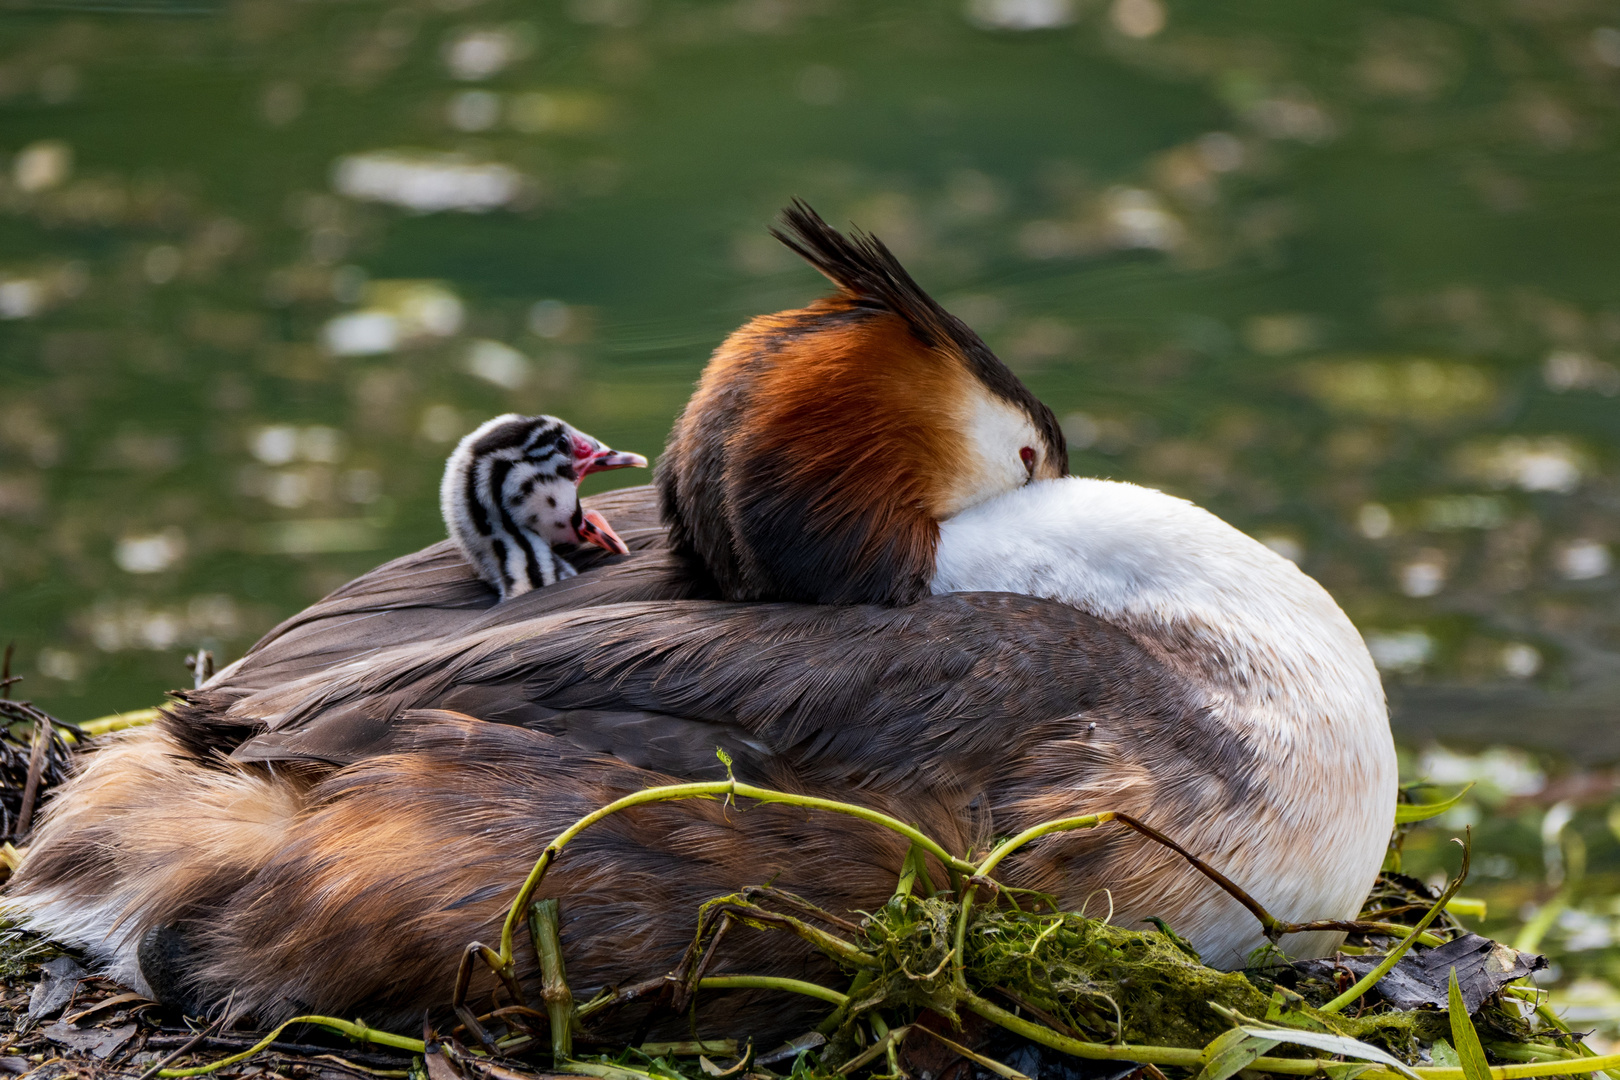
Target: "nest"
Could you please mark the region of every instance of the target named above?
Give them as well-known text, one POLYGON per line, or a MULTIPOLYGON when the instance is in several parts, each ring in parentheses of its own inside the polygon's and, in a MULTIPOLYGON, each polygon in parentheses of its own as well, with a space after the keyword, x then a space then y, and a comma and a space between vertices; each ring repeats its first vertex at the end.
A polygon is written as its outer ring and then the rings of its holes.
MULTIPOLYGON (((228 1069, 260 1053, 286 1052, 292 1024, 363 1043, 367 1070, 392 1051, 403 1069, 439 1080, 509 1080, 533 1070, 620 1080, 862 1076, 977 1076, 1074 1075, 1067 1063, 1087 1058, 1121 1076, 1133 1071, 1225 1080, 1236 1072, 1373 1079, 1491 1080, 1487 1057, 1513 1065, 1494 1080, 1620 1069, 1620 1055, 1597 1059, 1553 1017, 1525 978, 1541 961, 1467 933, 1444 911, 1467 869, 1438 897, 1413 880, 1387 873, 1355 923, 1286 924, 1171 839, 1123 814, 1103 812, 1046 823, 1003 841, 973 862, 956 857, 909 825, 860 806, 759 788, 731 780, 649 788, 583 817, 549 844, 510 907, 498 949, 470 942, 447 1003, 459 1023, 415 1037, 333 1017, 297 1017, 234 1055, 189 1066, 177 1058, 154 1076, 188 1076, 228 1069), (693 943, 677 970, 576 1003, 567 985, 560 953, 558 900, 533 901, 549 867, 582 831, 631 806, 683 798, 754 800, 858 817, 906 836, 913 845, 893 895, 884 906, 853 921, 780 890, 760 886, 709 901, 697 913, 693 943), (1212 970, 1169 925, 1136 930, 1061 909, 1051 896, 1002 887, 994 870, 1011 851, 1051 833, 1110 825, 1130 827, 1174 849, 1252 911, 1271 942, 1300 930, 1343 929, 1357 947, 1332 960, 1289 964, 1274 947, 1260 950, 1244 972, 1212 970), (744 1030, 726 1039, 626 1046, 605 1054, 590 1032, 602 1019, 631 1004, 680 1015, 698 996, 731 988, 808 995, 828 1003, 824 1022, 781 1048, 755 1047, 744 1030), (820 986, 781 977, 709 974, 732 932, 793 933, 833 959, 844 974, 837 985, 820 986), (514 933, 525 921, 543 973, 543 993, 531 1001, 515 977, 514 933), (479 1014, 465 996, 478 964, 496 973, 508 999, 479 1014)), ((11 724, 0 741, 0 806, 16 821, 47 786, 65 776, 71 748, 57 723, 24 702, 0 702, 11 724)), ((236 1036, 216 1030, 187 1047, 195 1055, 236 1036)))
POLYGON ((10 674, 12 649, 8 647, 0 664, 0 841, 8 845, 20 843, 31 830, 36 811, 50 789, 65 781, 70 773, 75 743, 84 737, 80 728, 54 718, 28 701, 11 700, 10 688, 21 679, 10 674))

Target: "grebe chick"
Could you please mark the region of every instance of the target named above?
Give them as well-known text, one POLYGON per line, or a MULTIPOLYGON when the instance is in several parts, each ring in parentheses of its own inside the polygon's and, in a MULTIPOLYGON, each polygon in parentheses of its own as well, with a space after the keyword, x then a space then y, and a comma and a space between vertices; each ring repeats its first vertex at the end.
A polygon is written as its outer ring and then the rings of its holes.
POLYGON ((591 472, 648 465, 643 455, 613 450, 556 417, 507 414, 493 418, 462 439, 448 460, 441 486, 441 510, 450 536, 478 573, 507 599, 575 575, 575 569, 552 549, 554 544, 591 544, 618 555, 629 550, 600 513, 581 507, 577 485, 591 472))

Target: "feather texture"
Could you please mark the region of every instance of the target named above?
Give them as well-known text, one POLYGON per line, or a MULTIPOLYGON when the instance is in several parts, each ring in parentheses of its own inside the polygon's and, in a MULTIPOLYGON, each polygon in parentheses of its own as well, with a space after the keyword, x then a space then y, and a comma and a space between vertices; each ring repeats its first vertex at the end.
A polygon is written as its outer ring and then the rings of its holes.
POLYGON ((441 482, 441 512, 452 540, 481 577, 507 599, 574 576, 577 570, 554 548, 588 542, 622 554, 623 544, 603 518, 589 516, 579 502, 578 483, 589 472, 647 463, 640 455, 616 452, 555 417, 507 414, 491 419, 462 439, 449 458, 441 482))
POLYGON ((794 205, 777 236, 835 282, 839 292, 800 309, 756 318, 730 336, 715 352, 660 458, 657 481, 673 550, 729 599, 899 605, 927 593, 940 521, 984 498, 1066 470, 1066 449, 1056 419, 970 329, 929 298, 879 240, 857 232, 845 238, 802 204, 794 205))
MULTIPOLYGON (((725 747, 745 780, 869 804, 917 823, 957 851, 1053 816, 1121 808, 1157 825, 1226 871, 1285 919, 1349 917, 1375 874, 1393 799, 1393 752, 1375 676, 1352 627, 1315 583, 1241 534, 1187 503, 1127 485, 1071 480, 1030 487, 945 524, 935 596, 905 608, 737 604, 703 598, 661 549, 647 488, 605 498, 638 552, 503 604, 440 548, 383 567, 285 624, 178 710, 165 728, 122 736, 55 800, 12 890, 11 905, 29 924, 78 945, 126 980, 138 980, 141 934, 173 926, 188 950, 189 993, 208 1003, 237 987, 239 1007, 267 1021, 303 1010, 363 1013, 371 1023, 412 1022, 445 999, 463 943, 490 935, 539 849, 581 813, 646 784, 718 777, 715 748, 725 747), (1032 523, 1006 551, 991 542, 1009 513, 1032 523), (954 593, 970 584, 1050 594, 954 593), (184 741, 213 722, 204 752, 184 741)), ((546 885, 564 901, 569 972, 580 988, 656 973, 685 947, 698 901, 769 878, 842 912, 881 904, 901 866, 903 847, 876 830, 786 810, 675 803, 622 816, 587 834, 546 885)), ((1046 838, 1005 865, 1009 883, 1051 892, 1077 908, 1094 889, 1110 889, 1121 922, 1161 915, 1213 961, 1235 966, 1260 939, 1252 918, 1173 856, 1128 833, 1094 832, 1046 838)), ((817 961, 776 938, 744 938, 733 970, 818 975, 817 961)), ((803 1018, 775 1000, 735 1006, 758 1033, 782 1033, 803 1018)), ((1285 943, 1302 955, 1330 950, 1332 934, 1285 943)))
MULTIPOLYGON (((114 738, 51 803, 6 902, 23 923, 84 949, 117 978, 206 1007, 226 998, 267 1024, 299 1012, 362 1013, 372 1024, 412 1024, 444 1002, 464 945, 490 937, 540 849, 563 827, 609 800, 652 784, 719 776, 718 747, 746 780, 887 809, 960 852, 1049 818, 1114 808, 1147 820, 1224 870, 1283 919, 1348 918, 1378 871, 1394 795, 1394 756, 1378 677, 1354 628, 1320 587, 1260 545, 1186 502, 1129 485, 1069 479, 1057 422, 968 329, 932 301, 874 237, 838 234, 801 204, 789 211, 782 239, 836 283, 838 292, 803 309, 755 319, 719 348, 668 445, 656 483, 591 501, 620 523, 628 556, 609 561, 593 551, 434 547, 376 569, 284 623, 202 688, 182 695, 162 725, 114 738)), ((902 866, 904 843, 879 829, 790 810, 688 803, 639 808, 586 833, 546 882, 564 902, 569 975, 580 990, 665 971, 688 942, 699 902, 769 878, 841 913, 882 904, 902 866)), ((1162 916, 1213 962, 1235 967, 1261 938, 1250 915, 1173 855, 1132 834, 1101 831, 1044 837, 1003 864, 1008 883, 1051 893, 1072 909, 1106 887, 1123 922, 1162 916)), ((509 510, 502 537, 541 532, 520 520, 537 421, 508 416, 474 433, 446 470, 445 516, 483 537, 473 506, 509 510)), ((742 970, 824 976, 819 960, 779 937, 742 935, 725 955, 742 970)), ((802 1029, 800 1006, 748 998, 709 1007, 763 1037, 802 1029)), ((1286 944, 1306 955, 1330 950, 1336 936, 1316 933, 1286 944)))

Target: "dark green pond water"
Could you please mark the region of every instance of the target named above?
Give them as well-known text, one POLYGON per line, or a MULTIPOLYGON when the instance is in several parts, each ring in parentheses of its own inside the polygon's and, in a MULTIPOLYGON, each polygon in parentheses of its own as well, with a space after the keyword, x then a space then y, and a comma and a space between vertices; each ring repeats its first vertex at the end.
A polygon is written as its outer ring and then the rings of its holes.
MULTIPOLYGON (((1576 794, 1514 778, 1513 768, 1591 768, 1620 758, 1620 199, 1620 5, 1608 0, 1197 4, 1156 0, 414 0, 402 1, 12 0, 0 4, 0 639, 16 639, 21 694, 73 719, 149 704, 187 680, 180 656, 201 645, 228 660, 272 624, 367 567, 441 537, 434 495, 444 455, 459 435, 497 411, 555 411, 614 445, 654 455, 710 349, 743 319, 817 296, 820 280, 770 241, 765 228, 790 196, 878 233, 1065 418, 1075 471, 1148 483, 1199 501, 1295 559, 1329 587, 1366 634, 1387 677, 1403 743, 1521 744, 1543 758, 1414 758, 1412 772, 1501 782, 1468 812, 1494 832, 1507 921, 1572 872, 1558 837, 1586 836, 1593 867, 1620 864, 1604 813, 1616 784, 1600 770, 1576 794), (1567 797, 1578 820, 1548 831, 1547 806, 1567 797)), ((1547 940, 1577 943, 1568 971, 1607 972, 1616 914, 1601 888, 1547 940)), ((1413 856, 1440 865, 1439 830, 1413 856)))

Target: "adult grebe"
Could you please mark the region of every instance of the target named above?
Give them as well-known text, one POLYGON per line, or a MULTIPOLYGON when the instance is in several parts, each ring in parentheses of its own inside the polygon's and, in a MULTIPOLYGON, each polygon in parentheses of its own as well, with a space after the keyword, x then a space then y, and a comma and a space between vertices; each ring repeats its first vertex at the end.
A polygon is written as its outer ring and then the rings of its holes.
MULTIPOLYGON (((116 738, 55 801, 11 892, 27 924, 85 949, 116 978, 203 1006, 225 1000, 266 1022, 302 1011, 363 1013, 372 1024, 419 1023, 422 1009, 442 1005, 464 944, 491 935, 537 852, 561 829, 602 802, 650 784, 718 776, 715 747, 727 749, 740 779, 866 803, 908 819, 959 851, 1052 816, 1121 809, 1167 831, 1289 921, 1350 918, 1377 874, 1391 823, 1396 767, 1379 680, 1357 632, 1325 592, 1290 563, 1188 502, 1124 483, 1029 477, 1029 471, 933 525, 926 595, 908 606, 735 603, 706 599, 727 577, 694 578, 689 538, 673 557, 646 487, 591 502, 614 520, 632 554, 601 565, 573 555, 579 576, 502 601, 447 544, 380 568, 287 623, 178 709, 166 727, 116 738)), ((672 965, 688 943, 698 902, 764 879, 843 912, 883 903, 906 852, 890 833, 781 808, 682 803, 637 809, 585 834, 545 883, 564 902, 569 975, 579 988, 638 979, 672 965)), ((1251 917, 1176 857, 1129 834, 1093 833, 1046 837, 1003 864, 1009 884, 1048 891, 1072 908, 1107 887, 1122 922, 1162 916, 1215 963, 1234 966, 1262 939, 1251 917)), ((872 485, 844 512, 881 540, 917 509, 917 485, 872 485)), ((736 938, 737 969, 795 974, 818 961, 777 938, 736 938)), ((1003 446, 1023 464, 1024 431, 998 422, 990 439, 959 433, 964 410, 929 414, 968 445, 1003 446)), ((767 1034, 800 1023, 799 1007, 774 999, 735 1021, 767 1034)), ((829 474, 838 482, 911 453, 908 431, 853 470, 829 474)), ((858 323, 894 303, 876 294, 827 319, 858 323)), ((1296 954, 1327 952, 1337 935, 1310 933, 1284 942, 1296 954)), ((720 539, 734 553, 750 550, 748 513, 720 539)), ((839 384, 796 383, 806 398, 837 396, 839 384)), ((870 544, 834 566, 865 567, 870 544)), ((803 581, 790 565, 775 580, 803 581)))

